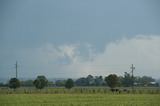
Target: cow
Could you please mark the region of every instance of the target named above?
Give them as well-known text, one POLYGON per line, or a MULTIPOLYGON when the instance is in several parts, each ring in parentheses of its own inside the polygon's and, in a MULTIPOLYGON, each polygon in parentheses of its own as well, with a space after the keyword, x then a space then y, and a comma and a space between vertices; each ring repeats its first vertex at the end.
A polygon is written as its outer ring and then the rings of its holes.
POLYGON ((127 89, 123 89, 123 92, 125 92, 129 93, 129 90, 127 89))
POLYGON ((120 90, 118 89, 111 89, 112 92, 118 92, 120 90))

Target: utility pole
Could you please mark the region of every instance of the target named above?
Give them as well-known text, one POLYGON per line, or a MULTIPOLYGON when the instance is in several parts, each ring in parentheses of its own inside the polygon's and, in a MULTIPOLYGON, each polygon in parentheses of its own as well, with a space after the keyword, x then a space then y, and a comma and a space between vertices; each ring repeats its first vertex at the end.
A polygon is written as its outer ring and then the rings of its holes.
POLYGON ((15 65, 16 71, 16 79, 17 77, 17 69, 18 65, 17 64, 17 60, 15 65))
POLYGON ((134 81, 133 72, 135 68, 133 65, 133 63, 131 68, 132 72, 131 70, 132 76, 132 93, 134 89, 134 81))

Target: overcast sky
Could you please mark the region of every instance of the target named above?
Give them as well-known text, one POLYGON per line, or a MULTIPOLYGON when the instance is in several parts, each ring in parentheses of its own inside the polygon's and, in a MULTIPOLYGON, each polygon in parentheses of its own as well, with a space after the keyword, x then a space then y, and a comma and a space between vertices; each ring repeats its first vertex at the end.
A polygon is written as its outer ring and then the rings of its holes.
POLYGON ((15 62, 18 61, 18 77, 25 78, 34 78, 40 75, 44 75, 48 78, 60 78, 58 77, 67 78, 76 78, 86 76, 90 74, 94 76, 99 75, 106 76, 110 74, 124 75, 124 72, 131 72, 130 68, 132 63, 136 68, 134 73, 136 77, 145 75, 154 77, 155 78, 160 78, 160 4, 159 0, 0 0, 0 78, 8 78, 15 77, 15 62))

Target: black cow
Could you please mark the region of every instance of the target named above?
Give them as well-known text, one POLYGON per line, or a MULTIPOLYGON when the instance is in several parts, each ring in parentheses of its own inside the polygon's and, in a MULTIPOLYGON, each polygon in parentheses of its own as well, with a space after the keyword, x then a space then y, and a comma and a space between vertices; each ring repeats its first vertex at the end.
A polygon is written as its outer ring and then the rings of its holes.
POLYGON ((118 92, 120 90, 118 89, 111 89, 112 92, 118 92))
POLYGON ((129 91, 127 89, 123 89, 124 93, 125 92, 129 91))
POLYGON ((129 93, 129 90, 127 89, 123 89, 123 91, 129 93))

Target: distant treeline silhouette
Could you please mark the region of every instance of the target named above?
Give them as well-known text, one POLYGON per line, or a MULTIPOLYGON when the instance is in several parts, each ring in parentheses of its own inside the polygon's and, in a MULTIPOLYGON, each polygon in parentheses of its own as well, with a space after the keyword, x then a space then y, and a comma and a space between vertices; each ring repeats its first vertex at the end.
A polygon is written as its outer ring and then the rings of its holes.
MULTIPOLYGON (((151 77, 146 76, 140 77, 132 77, 129 73, 125 72, 124 75, 125 76, 118 76, 118 81, 117 85, 118 87, 122 86, 127 87, 131 87, 134 82, 134 86, 159 86, 159 83, 154 81, 156 80, 155 79, 151 77)), ((89 75, 86 77, 82 77, 75 80, 74 81, 74 86, 107 86, 108 84, 105 80, 106 77, 103 78, 102 76, 95 76, 89 75)), ((57 80, 55 81, 48 81, 46 86, 52 87, 55 86, 65 86, 66 80, 57 80)), ((20 86, 23 87, 32 87, 34 86, 33 82, 35 81, 33 80, 27 80, 25 81, 20 81, 20 86)), ((8 82, 7 84, 0 83, 0 87, 7 87, 9 86, 8 82)))

